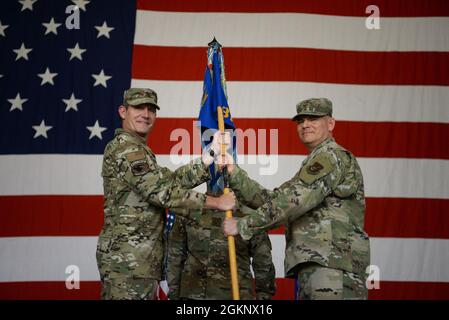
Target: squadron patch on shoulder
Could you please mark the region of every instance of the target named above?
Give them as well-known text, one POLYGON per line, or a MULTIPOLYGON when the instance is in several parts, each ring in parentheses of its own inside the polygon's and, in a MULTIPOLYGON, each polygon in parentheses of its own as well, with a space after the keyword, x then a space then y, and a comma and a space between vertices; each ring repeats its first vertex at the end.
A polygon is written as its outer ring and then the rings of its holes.
POLYGON ((145 159, 141 159, 131 162, 131 165, 130 163, 131 170, 134 176, 140 176, 144 175, 150 171, 150 168, 148 163, 145 159))
POLYGON ((307 167, 307 169, 306 169, 309 174, 316 175, 323 169, 324 169, 323 165, 322 165, 318 162, 314 162, 313 164, 307 167))
POLYGON ((325 176, 334 170, 334 165, 330 159, 330 155, 323 153, 318 155, 313 159, 312 158, 311 164, 308 164, 301 169, 299 174, 299 178, 305 183, 309 185, 313 183, 319 179, 325 176))
POLYGON ((150 166, 147 159, 146 158, 145 151, 143 150, 138 150, 140 151, 131 152, 125 155, 127 159, 130 163, 131 171, 134 176, 140 176, 145 174, 149 172, 150 170, 150 166))

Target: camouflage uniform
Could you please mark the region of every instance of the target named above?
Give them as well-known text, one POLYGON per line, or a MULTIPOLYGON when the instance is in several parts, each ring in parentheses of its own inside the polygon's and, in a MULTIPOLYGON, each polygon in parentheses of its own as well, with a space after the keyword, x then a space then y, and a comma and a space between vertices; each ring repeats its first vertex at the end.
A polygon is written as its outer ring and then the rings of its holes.
POLYGON ((154 154, 146 144, 145 139, 136 134, 117 129, 113 140, 109 142, 105 149, 102 172, 104 191, 104 225, 98 240, 96 257, 102 283, 102 299, 143 299, 152 298, 158 282, 161 278, 163 251, 163 239, 165 207, 197 209, 200 211, 184 211, 185 215, 191 219, 198 219, 207 196, 187 189, 197 186, 210 178, 207 168, 202 164, 201 159, 197 159, 173 172, 158 165, 154 154))
POLYGON ((364 278, 353 273, 342 270, 324 267, 315 263, 302 263, 297 276, 298 288, 296 295, 298 300, 347 299, 367 299, 367 291, 364 278))
MULTIPOLYGON (((244 201, 248 205, 258 209, 249 216, 239 219, 237 226, 242 238, 248 239, 261 230, 267 230, 282 224, 286 224, 286 248, 284 265, 286 277, 297 277, 302 289, 307 290, 304 286, 316 285, 320 287, 319 292, 333 292, 322 298, 366 298, 365 273, 370 258, 369 239, 364 230, 365 199, 362 172, 354 156, 348 151, 336 143, 333 138, 328 138, 315 148, 303 162, 300 169, 293 178, 272 191, 265 189, 247 176, 246 172, 236 167, 230 178, 230 186, 244 201), (332 288, 336 284, 335 275, 319 269, 323 267, 342 271, 339 286, 351 292, 340 294, 338 288, 332 288), (315 278, 321 278, 321 283, 316 282, 315 278)), ((304 101, 297 106, 298 115, 331 115, 332 105, 328 99, 313 99, 304 101)), ((306 292, 303 292, 302 298, 307 298, 306 292)), ((309 295, 308 297, 320 298, 315 295, 309 295)))
MULTIPOLYGON (((227 239, 222 230, 222 224, 225 216, 223 211, 204 210, 198 223, 180 217, 176 217, 174 228, 169 238, 168 273, 169 299, 214 299, 225 300, 232 299, 231 282, 227 239)), ((241 300, 262 299, 270 299, 275 291, 275 270, 271 255, 271 245, 267 232, 255 236, 248 241, 243 240, 240 236, 235 237, 240 296, 241 300), (255 275, 255 289, 250 269, 251 264, 255 275)), ((241 211, 235 212, 236 216, 243 216, 244 207, 241 211)))

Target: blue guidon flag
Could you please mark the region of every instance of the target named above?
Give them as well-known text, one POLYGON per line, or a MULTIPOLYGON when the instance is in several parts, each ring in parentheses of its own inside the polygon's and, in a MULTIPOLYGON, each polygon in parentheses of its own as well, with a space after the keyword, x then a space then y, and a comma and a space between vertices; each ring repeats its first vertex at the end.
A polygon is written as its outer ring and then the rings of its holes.
MULTIPOLYGON (((201 102, 201 107, 198 119, 200 121, 201 133, 201 140, 203 149, 207 147, 212 140, 213 133, 218 130, 218 120, 217 107, 221 106, 223 111, 225 130, 230 130, 234 133, 235 126, 231 114, 228 102, 227 94, 224 62, 224 58, 221 45, 215 39, 209 44, 209 48, 207 52, 207 66, 205 72, 203 88, 203 94, 201 102)), ((211 179, 208 183, 208 191, 214 194, 221 193, 224 187, 224 183, 221 173, 217 171, 214 164, 210 165, 211 179)), ((235 160, 236 154, 236 140, 233 134, 232 152, 235 160)))

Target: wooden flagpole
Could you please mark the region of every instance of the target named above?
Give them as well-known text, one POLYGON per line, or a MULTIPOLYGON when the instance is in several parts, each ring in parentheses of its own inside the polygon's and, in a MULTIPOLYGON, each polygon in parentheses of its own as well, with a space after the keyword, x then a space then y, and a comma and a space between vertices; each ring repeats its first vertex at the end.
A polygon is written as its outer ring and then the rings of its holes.
MULTIPOLYGON (((227 239, 228 239, 229 259, 231 276, 232 294, 233 300, 240 300, 238 278, 236 257, 235 242, 234 236, 228 236, 227 239)), ((218 124, 220 132, 223 133, 225 132, 223 110, 221 106, 217 107, 218 120, 218 124)), ((225 161, 226 149, 226 145, 221 143, 221 155, 225 161)), ((224 194, 231 192, 227 184, 225 182, 224 194)), ((232 218, 232 210, 228 210, 226 213, 226 218, 232 218)), ((223 169, 224 180, 227 181, 227 177, 224 175, 228 174, 225 166, 223 169)))

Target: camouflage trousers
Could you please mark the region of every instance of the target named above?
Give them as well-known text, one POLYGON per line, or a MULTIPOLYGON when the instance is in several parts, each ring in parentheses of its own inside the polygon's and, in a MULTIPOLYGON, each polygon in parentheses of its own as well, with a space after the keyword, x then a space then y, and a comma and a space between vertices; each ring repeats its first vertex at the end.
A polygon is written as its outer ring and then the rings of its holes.
POLYGON ((295 296, 300 300, 335 300, 350 299, 363 300, 367 299, 368 293, 364 278, 356 274, 337 269, 327 268, 315 263, 307 263, 298 269, 297 279, 298 291, 295 296))
POLYGON ((158 288, 158 280, 146 278, 118 277, 120 278, 115 278, 109 279, 102 281, 101 299, 106 300, 155 300, 158 288))

